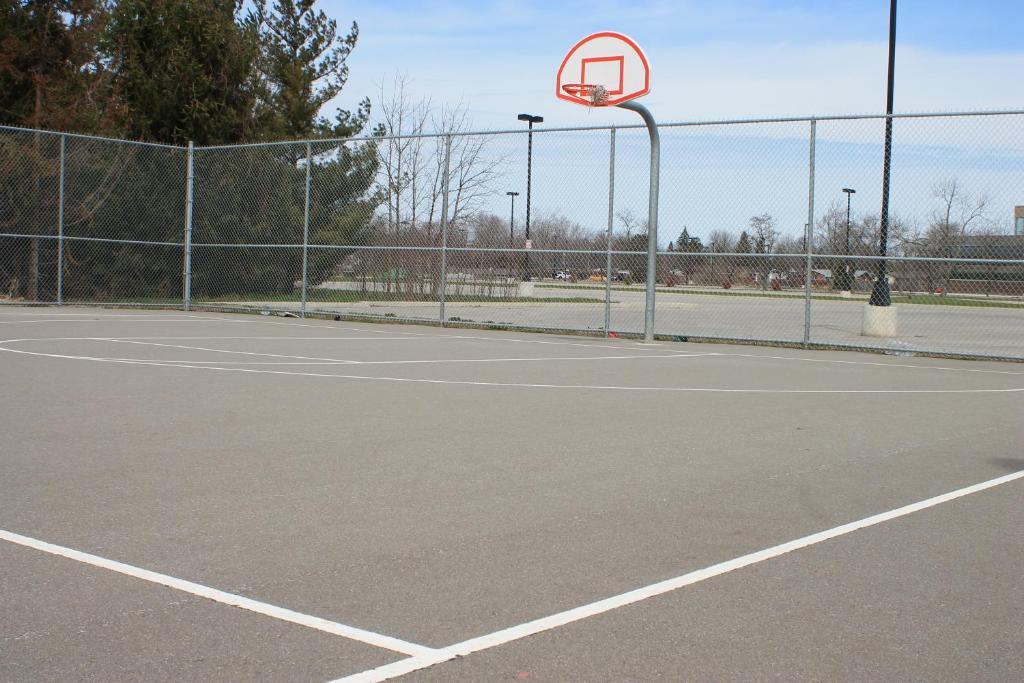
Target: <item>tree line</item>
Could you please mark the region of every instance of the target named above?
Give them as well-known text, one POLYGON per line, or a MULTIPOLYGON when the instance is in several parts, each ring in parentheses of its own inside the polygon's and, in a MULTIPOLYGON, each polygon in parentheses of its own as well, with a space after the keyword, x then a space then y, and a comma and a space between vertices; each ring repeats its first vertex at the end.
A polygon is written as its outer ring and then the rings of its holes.
MULTIPOLYGON (((805 235, 784 234, 770 212, 753 215, 746 226, 738 230, 714 229, 700 236, 686 226, 660 250, 658 280, 663 283, 714 286, 803 287, 807 245, 805 235)), ((1003 245, 1005 229, 992 214, 988 196, 969 192, 956 178, 946 178, 932 187, 933 209, 922 222, 899 216, 889 216, 887 255, 937 259, 1019 259, 1024 253, 1021 245, 1009 250, 1003 245)), ((570 219, 556 214, 536 217, 531 231, 535 248, 579 252, 572 254, 539 254, 532 259, 538 275, 568 270, 574 279, 604 275, 605 263, 602 253, 609 245, 617 254, 613 259, 613 275, 626 273, 637 282, 646 276, 647 223, 627 208, 616 213, 611 244, 605 232, 588 231, 570 219)), ((819 216, 811 233, 813 286, 837 290, 870 289, 878 264, 874 257, 880 252, 880 221, 877 213, 851 214, 848 225, 845 204, 835 201, 819 216)), ((910 291, 946 291, 973 286, 963 281, 983 282, 990 293, 1019 292, 1024 275, 1019 265, 960 264, 936 261, 890 262, 888 272, 896 277, 895 288, 910 291)), ((492 249, 521 246, 522 226, 512 227, 507 219, 487 212, 474 216, 459 240, 463 246, 492 249)), ((477 256, 477 269, 516 274, 522 260, 494 254, 477 256)))
MULTIPOLYGON (((311 0, 0 0, 0 121, 1 125, 108 136, 149 143, 208 146, 290 139, 343 139, 362 133, 370 120, 370 100, 364 97, 351 109, 324 116, 325 105, 343 92, 349 73, 347 61, 359 38, 356 22, 343 29, 311 0)), ((0 237, 0 293, 31 300, 53 298, 57 261, 55 236, 60 159, 65 161, 64 228, 68 239, 63 256, 65 294, 70 298, 176 298, 182 292, 181 248, 87 241, 80 238, 181 242, 184 228, 187 160, 182 150, 124 145, 67 137, 62 148, 59 136, 7 130, 0 134, 0 173, 4 177, 0 232, 33 237, 0 237)), ((305 144, 255 150, 202 150, 195 153, 195 234, 207 243, 302 243, 307 151, 305 144)), ((359 243, 381 198, 374 188, 379 156, 373 143, 352 144, 316 143, 310 154, 317 186, 311 194, 310 229, 322 245, 359 243)), ((302 266, 297 250, 254 250, 244 255, 210 247, 194 254, 194 285, 199 295, 235 291, 247 279, 266 291, 289 291, 302 266)), ((310 272, 327 274, 332 258, 325 252, 312 255, 310 272)))

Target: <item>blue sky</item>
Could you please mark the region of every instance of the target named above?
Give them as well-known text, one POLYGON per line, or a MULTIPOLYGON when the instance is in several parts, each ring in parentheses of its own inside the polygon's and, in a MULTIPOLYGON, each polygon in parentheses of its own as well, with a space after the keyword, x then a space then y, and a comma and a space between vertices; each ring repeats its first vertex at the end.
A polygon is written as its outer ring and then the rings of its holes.
MULTIPOLYGON (((553 76, 562 57, 580 36, 606 28, 628 34, 643 46, 653 66, 652 92, 645 101, 661 120, 882 111, 889 3, 882 0, 837 1, 699 0, 612 2, 606 0, 563 2, 379 1, 368 3, 322 0, 320 5, 341 23, 357 20, 363 34, 350 62, 353 75, 340 103, 349 105, 398 73, 406 74, 416 92, 431 95, 435 101, 466 103, 480 128, 508 127, 519 110, 541 112, 553 123, 595 123, 588 112, 551 97, 553 76)), ((1017 0, 902 0, 899 13, 896 109, 906 111, 1011 107, 1024 104, 1020 76, 1024 71, 1024 3, 1017 0)), ((625 112, 611 112, 612 119, 630 120, 625 112)))
MULTIPOLYGON (((822 1, 717 0, 548 2, 352 2, 321 0, 320 5, 343 25, 358 20, 362 36, 350 60, 351 79, 338 104, 349 108, 364 95, 376 99, 381 87, 402 73, 415 96, 429 96, 435 105, 460 103, 468 108, 472 127, 479 130, 518 129, 517 112, 543 114, 546 126, 636 124, 636 114, 614 109, 591 110, 554 99, 554 77, 564 53, 582 36, 601 29, 627 33, 643 47, 652 66, 651 93, 643 100, 660 122, 881 112, 884 108, 889 3, 884 0, 822 1)), ((899 9, 896 84, 896 112, 1024 109, 1024 3, 1019 0, 901 0, 899 9)), ((692 131, 701 138, 694 148, 683 144, 684 134, 665 130, 662 197, 662 236, 674 237, 685 224, 692 234, 705 235, 716 227, 740 231, 750 216, 769 210, 788 234, 798 233, 806 220, 806 124, 692 131)), ((914 121, 896 126, 897 161, 893 178, 893 212, 923 223, 935 204, 930 189, 946 178, 957 177, 970 193, 989 195, 999 226, 1017 203, 1024 203, 1024 120, 914 121)), ((593 230, 602 229, 607 184, 606 138, 596 134, 579 146, 552 134, 536 141, 534 213, 561 213, 593 230)), ((872 122, 819 126, 818 217, 849 185, 859 188, 854 213, 879 213, 882 125, 872 122)), ((621 145, 616 205, 645 214, 647 142, 640 136, 621 145)), ((518 136, 502 136, 492 149, 508 161, 488 210, 506 213, 504 189, 525 190, 523 142, 518 136)))

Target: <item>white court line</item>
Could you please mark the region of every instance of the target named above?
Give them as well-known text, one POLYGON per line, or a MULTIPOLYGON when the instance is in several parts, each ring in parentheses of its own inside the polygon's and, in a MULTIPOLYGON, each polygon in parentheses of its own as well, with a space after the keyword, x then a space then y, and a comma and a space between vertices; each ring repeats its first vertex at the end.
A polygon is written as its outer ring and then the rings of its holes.
MULTIPOLYGON (((394 333, 417 337, 430 336, 438 338, 446 338, 517 343, 560 345, 594 347, 600 348, 631 349, 639 351, 658 350, 654 348, 662 344, 645 344, 624 340, 619 344, 601 343, 571 342, 547 340, 524 339, 495 336, 464 335, 446 334, 438 335, 430 333, 401 331, 395 330, 394 333)), ((339 327, 328 325, 320 325, 305 323, 294 323, 260 319, 244 320, 217 317, 204 319, 228 322, 260 324, 299 327, 310 327, 320 329, 356 329, 339 327)), ((367 332, 379 332, 383 334, 389 333, 383 330, 361 330, 367 332)), ((387 324, 391 326, 401 326, 397 324, 387 324)))
POLYGON ((714 353, 691 353, 689 354, 635 355, 578 357, 523 357, 468 359, 427 359, 405 360, 367 361, 355 361, 354 364, 361 365, 390 365, 413 364, 446 364, 503 362, 568 361, 621 360, 636 360, 697 357, 718 355, 714 353))
MULTIPOLYGON (((493 337, 474 335, 438 334, 397 330, 381 330, 322 324, 315 324, 266 320, 246 314, 238 314, 250 319, 239 319, 211 316, 189 315, 185 317, 144 317, 129 315, 112 315, 107 317, 122 317, 145 321, 160 321, 183 322, 214 321, 241 324, 257 324, 321 329, 354 331, 375 334, 391 334, 404 335, 410 338, 440 338, 474 340, 496 342, 559 345, 618 349, 616 350, 657 351, 660 344, 643 344, 626 340, 619 344, 601 343, 573 342, 511 338, 498 336, 493 337)), ((72 320, 63 321, 55 320, 33 320, 31 321, 10 321, 2 324, 9 324, 35 322, 85 322, 72 320)), ((91 314, 61 314, 65 315, 88 316, 91 314)))
MULTIPOLYGON (((198 319, 178 317, 174 318, 162 317, 124 316, 104 316, 109 318, 118 317, 131 318, 133 322, 201 322, 198 319)), ((56 318, 52 319, 12 320, 0 321, 0 324, 7 324, 12 325, 16 324, 39 323, 83 323, 91 321, 74 318, 62 319, 56 318)))
MULTIPOLYGON (((148 339, 163 339, 164 337, 145 338, 141 337, 126 338, 89 337, 85 338, 47 338, 3 340, 0 344, 27 341, 69 341, 78 340, 116 342, 191 350, 292 359, 301 362, 282 362, 204 361, 184 359, 159 359, 96 357, 23 351, 0 347, 4 350, 29 354, 72 359, 131 363, 142 362, 182 366, 227 363, 231 365, 370 365, 413 364, 446 364, 477 363, 579 361, 652 359, 697 357, 719 355, 711 352, 703 353, 648 355, 597 356, 585 357, 532 357, 453 359, 420 359, 406 360, 364 361, 242 351, 160 343, 137 340, 148 339)), ((204 337, 200 339, 281 339, 277 337, 204 337)), ((192 339, 187 337, 177 337, 173 339, 192 339)), ((318 339, 337 339, 332 336, 318 339)))
POLYGON ((161 585, 227 605, 233 606, 266 616, 396 652, 413 656, 435 655, 436 649, 294 611, 163 574, 0 529, 0 539, 12 543, 119 573, 128 576, 161 585))
MULTIPOLYGON (((413 335, 423 334, 391 329, 385 330, 358 328, 325 324, 315 324, 296 322, 285 322, 274 320, 269 320, 247 313, 239 315, 249 319, 228 318, 216 316, 195 316, 201 319, 243 324, 245 323, 323 329, 335 329, 348 330, 371 333, 388 334, 413 335)), ((395 327, 389 323, 388 327, 395 327)))
POLYGON ((538 619, 448 646, 426 654, 379 667, 337 680, 366 683, 386 680, 445 661, 489 649, 623 607, 772 559, 811 546, 1004 484, 1024 478, 1023 470, 920 501, 719 563, 669 579, 538 619))
MULTIPOLYGON (((574 357, 535 357, 456 359, 434 359, 367 361, 256 352, 162 343, 143 340, 156 339, 186 340, 190 339, 257 340, 280 340, 291 341, 291 338, 271 337, 74 337, 3 340, 0 344, 30 341, 97 341, 122 343, 230 354, 288 359, 302 362, 257 362, 207 361, 180 359, 104 358, 110 361, 147 361, 157 363, 196 365, 226 362, 232 365, 362 365, 480 363, 520 362, 619 360, 695 357, 711 355, 716 353, 693 353, 650 355, 635 354, 620 356, 574 357)), ((332 340, 415 341, 427 339, 426 337, 361 338, 320 337, 300 339, 332 340)), ((75 356, 56 354, 43 354, 56 357, 100 360, 100 357, 75 356)))
MULTIPOLYGON (((150 318, 163 317, 163 319, 174 316, 181 318, 192 318, 197 316, 180 312, 170 313, 164 316, 159 316, 151 312, 108 314, 99 313, 75 312, 45 312, 38 315, 57 318, 62 317, 82 317, 105 318, 140 318, 138 317, 150 318)), ((29 313, 0 311, 0 315, 6 316, 29 315, 29 313)))
MULTIPOLYGON (((218 352, 222 353, 285 358, 303 361, 320 361, 326 364, 375 365, 408 364, 437 364, 523 362, 613 360, 624 360, 662 358, 696 357, 716 354, 710 353, 651 355, 602 356, 594 357, 531 357, 509 358, 451 359, 426 359, 404 360, 368 361, 298 356, 294 355, 250 352, 160 343, 110 338, 100 341, 108 341, 192 350, 218 352)), ((155 362, 204 364, 218 361, 170 360, 166 361, 150 359, 125 359, 129 360, 151 360, 155 362)), ((257 363, 232 363, 232 365, 249 365, 257 363)), ((300 363, 308 365, 319 363, 300 363)))
MULTIPOLYGON (((240 365, 258 365, 262 366, 279 365, 299 365, 303 366, 326 365, 383 365, 420 364, 456 364, 479 363, 532 362, 573 361, 632 360, 698 357, 716 355, 712 353, 695 353, 693 354, 677 354, 653 356, 639 356, 635 355, 619 356, 569 357, 536 357, 457 359, 428 359, 377 361, 342 360, 332 361, 328 359, 293 362, 204 361, 161 359, 106 358, 108 360, 130 362, 140 360, 171 365, 181 364, 190 365, 228 363, 233 366, 240 365)), ((304 358, 299 356, 279 356, 285 358, 304 358)), ((255 355, 276 355, 274 354, 251 354, 255 355)))
POLYGON ((890 362, 868 361, 859 361, 840 359, 812 358, 789 356, 779 356, 759 354, 746 354, 730 352, 723 352, 718 354, 722 356, 807 362, 812 363, 826 363, 871 366, 920 369, 955 372, 964 372, 988 374, 1023 375, 1024 372, 1008 371, 972 368, 963 368, 943 366, 920 365, 890 362))
POLYGON ((34 356, 163 367, 182 368, 228 372, 297 376, 404 383, 415 383, 441 385, 524 388, 671 393, 773 394, 788 395, 825 395, 829 394, 846 395, 951 394, 1004 394, 1024 392, 1024 387, 1007 388, 951 389, 768 389, 746 388, 678 387, 654 387, 611 385, 583 385, 474 381, 338 374, 256 369, 192 364, 188 361, 170 363, 162 361, 132 360, 36 352, 10 348, 2 345, 16 340, 1 340, 0 351, 34 356))
MULTIPOLYGON (((304 337, 256 336, 119 336, 116 340, 242 340, 297 341, 413 341, 431 339, 455 339, 580 346, 615 349, 621 351, 633 351, 656 352, 662 349, 644 347, 531 340, 510 339, 457 335, 420 333, 399 333, 413 336, 383 337, 350 337, 328 336, 304 337)), ((656 358, 697 356, 701 355, 774 360, 881 367, 1019 376, 1024 373, 1013 371, 910 364, 905 363, 818 358, 725 352, 703 352, 691 354, 663 354, 650 356, 656 358)), ((107 337, 52 337, 46 338, 3 339, 0 343, 28 341, 110 341, 115 339, 107 337)), ((362 361, 365 363, 388 364, 432 361, 362 361)), ((352 328, 345 328, 304 325, 324 329, 345 329, 351 331, 363 331, 352 328)), ((355 361, 323 359, 328 362, 343 364, 355 361)), ((281 354, 281 357, 298 359, 304 357, 281 354)), ((155 362, 179 363, 183 360, 154 361, 155 362)), ((283 363, 291 365, 305 365, 308 363, 283 363)), ((208 363, 208 361, 184 361, 198 363, 208 363)), ((289 323, 267 323, 287 325, 289 323)), ((256 321, 235 321, 240 322, 260 322, 256 321)), ((133 360, 129 359, 108 359, 113 360, 133 360)))
MULTIPOLYGON (((263 336, 176 336, 161 335, 157 336, 117 336, 117 340, 272 340, 289 342, 298 341, 417 341, 429 339, 428 337, 353 337, 333 336, 311 337, 263 336)), ((105 336, 90 336, 88 337, 63 337, 25 338, 2 340, 3 343, 18 341, 110 341, 116 338, 105 336)), ((434 338, 448 338, 447 336, 433 337, 434 338)))
POLYGON ((182 349, 209 352, 265 357, 288 358, 296 360, 329 362, 331 364, 348 364, 357 362, 352 360, 317 357, 296 356, 279 354, 220 349, 203 347, 160 343, 149 341, 110 338, 103 341, 109 341, 130 344, 182 349))
MULTIPOLYGON (((429 337, 357 337, 335 336, 302 337, 276 336, 169 336, 165 335, 155 336, 126 336, 120 335, 116 339, 125 340, 272 340, 289 342, 298 341, 418 341, 429 337)), ((48 338, 25 338, 18 341, 51 341, 74 340, 94 340, 101 341, 113 339, 109 337, 50 337, 48 338)), ((449 338, 445 335, 439 335, 431 338, 449 338)))

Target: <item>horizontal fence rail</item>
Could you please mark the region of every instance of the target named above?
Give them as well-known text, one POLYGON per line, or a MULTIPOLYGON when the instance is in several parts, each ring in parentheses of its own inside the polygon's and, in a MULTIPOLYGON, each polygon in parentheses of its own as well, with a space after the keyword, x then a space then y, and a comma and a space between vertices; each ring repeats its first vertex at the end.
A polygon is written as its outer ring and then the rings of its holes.
MULTIPOLYGON (((647 140, 642 126, 539 128, 528 158, 526 130, 430 133, 209 147, 181 147, 0 126, 0 304, 153 306, 325 316, 429 324, 630 336, 642 335, 645 317, 647 140)), ((1024 360, 1024 215, 1024 162, 1024 111, 893 114, 892 201, 884 255, 879 252, 883 114, 681 122, 662 125, 662 178, 656 274, 655 336, 676 341, 712 340, 1024 360), (885 272, 897 314, 896 333, 885 338, 864 335, 864 310, 879 272, 885 272)))

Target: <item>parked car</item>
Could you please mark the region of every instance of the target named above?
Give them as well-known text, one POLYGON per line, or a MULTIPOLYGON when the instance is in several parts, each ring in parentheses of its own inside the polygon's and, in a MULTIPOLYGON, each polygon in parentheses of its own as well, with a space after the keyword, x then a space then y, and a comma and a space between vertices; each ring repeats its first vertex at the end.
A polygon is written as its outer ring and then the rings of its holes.
POLYGON ((572 280, 572 273, 565 271, 556 271, 553 277, 557 280, 561 280, 568 281, 572 280))

